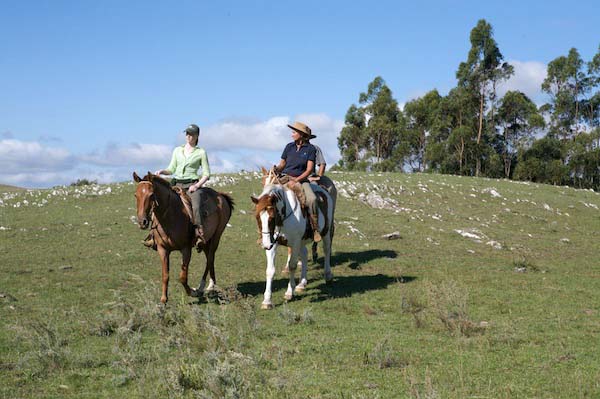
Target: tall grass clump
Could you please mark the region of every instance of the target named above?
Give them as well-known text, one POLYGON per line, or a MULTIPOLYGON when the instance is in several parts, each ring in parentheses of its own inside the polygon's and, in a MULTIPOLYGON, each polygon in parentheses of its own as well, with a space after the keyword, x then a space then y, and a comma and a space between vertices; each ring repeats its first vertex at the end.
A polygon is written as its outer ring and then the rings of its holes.
POLYGON ((13 327, 16 336, 19 340, 18 345, 25 348, 18 362, 17 368, 24 374, 31 377, 40 377, 64 369, 68 366, 70 353, 66 334, 60 331, 51 319, 44 320, 35 318, 31 320, 21 322, 13 327))
MULTIPOLYGON (((170 397, 180 397, 189 396, 203 398, 247 398, 256 397, 255 393, 256 385, 260 385, 263 379, 258 371, 254 358, 237 350, 245 346, 244 340, 248 337, 237 335, 230 335, 229 331, 235 331, 224 313, 214 312, 210 309, 195 306, 186 308, 178 307, 177 311, 186 313, 182 323, 176 327, 163 330, 163 342, 172 348, 175 344, 174 352, 169 355, 172 360, 166 367, 165 385, 170 397), (181 338, 177 339, 173 336, 177 335, 181 338)), ((247 326, 251 324, 246 321, 247 326)))
POLYGON ((427 300, 427 307, 426 311, 436 320, 449 332, 453 334, 468 337, 483 333, 486 329, 470 319, 468 308, 468 300, 469 296, 466 288, 460 285, 455 280, 445 280, 436 284, 432 283, 426 283, 425 289, 427 300))
POLYGON ((379 369, 396 368, 401 368, 406 367, 409 363, 400 357, 390 344, 387 338, 377 343, 371 351, 365 353, 363 363, 366 365, 373 365, 379 369))

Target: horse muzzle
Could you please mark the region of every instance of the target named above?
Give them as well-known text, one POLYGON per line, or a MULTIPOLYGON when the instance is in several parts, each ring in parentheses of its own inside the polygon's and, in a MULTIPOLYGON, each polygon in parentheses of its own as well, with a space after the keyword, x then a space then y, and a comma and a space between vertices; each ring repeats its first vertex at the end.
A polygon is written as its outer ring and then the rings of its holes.
POLYGON ((145 218, 139 219, 138 217, 138 224, 140 228, 141 229, 143 230, 147 229, 150 225, 148 218, 143 217, 145 218))

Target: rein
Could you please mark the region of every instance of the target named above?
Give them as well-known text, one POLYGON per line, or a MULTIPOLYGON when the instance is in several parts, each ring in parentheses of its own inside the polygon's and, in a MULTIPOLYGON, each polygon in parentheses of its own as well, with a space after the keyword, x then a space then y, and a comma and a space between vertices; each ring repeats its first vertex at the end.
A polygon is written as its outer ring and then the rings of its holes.
MULTIPOLYGON (((161 235, 158 226, 161 223, 156 221, 159 219, 164 219, 169 212, 170 207, 164 207, 164 211, 159 213, 158 211, 161 207, 156 198, 156 195, 154 191, 154 183, 146 181, 143 181, 139 184, 149 184, 152 188, 152 195, 155 195, 148 215, 151 219, 151 223, 150 230, 154 230, 157 234, 161 235)), ((170 201, 171 195, 171 189, 168 194, 167 203, 171 202, 170 201)))
POLYGON ((282 210, 284 215, 283 219, 280 215, 279 212, 275 207, 277 218, 279 220, 279 224, 277 220, 275 221, 276 227, 279 226, 278 230, 272 234, 269 230, 269 232, 260 232, 264 235, 268 235, 272 236, 271 245, 265 250, 271 250, 276 243, 281 234, 281 227, 283 226, 283 222, 287 219, 296 211, 299 201, 296 201, 294 208, 290 210, 290 211, 286 216, 286 203, 283 198, 281 192, 276 192, 275 195, 277 198, 283 202, 283 208, 282 210))

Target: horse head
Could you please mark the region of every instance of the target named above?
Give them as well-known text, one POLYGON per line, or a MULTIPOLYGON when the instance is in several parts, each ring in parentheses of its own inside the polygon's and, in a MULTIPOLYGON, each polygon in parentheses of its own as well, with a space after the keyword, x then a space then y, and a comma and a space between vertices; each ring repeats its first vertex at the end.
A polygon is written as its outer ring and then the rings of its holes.
POLYGON ((154 176, 150 172, 143 178, 139 177, 136 172, 133 172, 133 180, 138 184, 134 195, 136 199, 136 205, 138 224, 141 229, 147 229, 150 225, 151 217, 153 208, 156 206, 156 197, 154 191, 154 186, 152 182, 154 176))
POLYGON ((279 236, 279 231, 275 231, 278 227, 281 228, 283 220, 282 219, 280 208, 283 204, 280 197, 276 193, 268 192, 257 198, 251 195, 251 199, 255 206, 255 216, 261 236, 260 242, 264 249, 270 250, 276 242, 279 236))

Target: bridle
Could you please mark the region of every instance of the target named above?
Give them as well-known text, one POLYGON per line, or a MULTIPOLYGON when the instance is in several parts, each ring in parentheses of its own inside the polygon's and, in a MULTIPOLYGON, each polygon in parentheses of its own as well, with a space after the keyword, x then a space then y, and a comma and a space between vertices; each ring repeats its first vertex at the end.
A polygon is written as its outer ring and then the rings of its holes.
MULTIPOLYGON (((149 181, 142 181, 138 184, 145 184, 150 185, 151 189, 151 204, 149 212, 148 210, 147 216, 150 220, 150 231, 155 230, 159 235, 160 233, 155 222, 155 215, 157 215, 158 219, 164 219, 169 212, 169 208, 168 206, 161 208, 156 197, 154 190, 154 184, 149 181), (164 209, 163 211, 159 212, 160 209, 164 209)), ((171 192, 173 190, 169 190, 167 201, 168 204, 170 202, 171 192)))
MULTIPOLYGON (((278 240, 281 234, 281 228, 285 220, 289 218, 296 210, 298 205, 298 201, 297 200, 293 208, 287 214, 286 207, 286 203, 283 199, 281 192, 278 191, 274 193, 278 200, 282 201, 283 205, 282 212, 284 216, 282 217, 279 212, 276 206, 272 206, 275 211, 275 222, 274 220, 275 226, 273 234, 271 231, 265 232, 261 231, 261 235, 270 235, 270 246, 265 250, 271 250, 278 240)), ((268 209, 269 207, 265 208, 268 209)))

